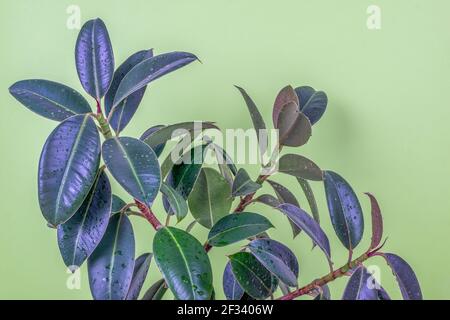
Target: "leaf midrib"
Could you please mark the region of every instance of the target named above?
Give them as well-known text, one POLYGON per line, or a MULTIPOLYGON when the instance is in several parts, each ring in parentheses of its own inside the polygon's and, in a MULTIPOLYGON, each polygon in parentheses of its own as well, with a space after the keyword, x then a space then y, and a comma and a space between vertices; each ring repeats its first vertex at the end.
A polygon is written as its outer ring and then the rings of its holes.
MULTIPOLYGON (((241 224, 241 225, 229 228, 227 230, 218 233, 212 237, 208 239, 208 242, 212 242, 211 241, 219 236, 223 236, 223 235, 238 229, 242 228, 256 226, 254 227, 263 226, 268 226, 268 224, 260 223, 256 223, 258 224, 241 224)), ((265 230, 261 231, 262 232, 265 230)), ((270 229, 270 226, 269 227, 270 229)))

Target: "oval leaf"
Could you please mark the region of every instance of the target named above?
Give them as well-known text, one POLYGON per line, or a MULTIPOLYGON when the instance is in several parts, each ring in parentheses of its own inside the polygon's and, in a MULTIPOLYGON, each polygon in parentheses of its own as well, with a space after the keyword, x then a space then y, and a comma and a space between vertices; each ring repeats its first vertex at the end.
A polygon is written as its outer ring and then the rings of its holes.
POLYGON ((256 299, 264 299, 273 294, 273 288, 272 290, 273 281, 271 273, 251 254, 246 252, 240 252, 229 256, 232 269, 232 271, 241 287, 252 297, 256 299))
POLYGON ((278 171, 282 173, 288 174, 296 177, 309 180, 320 181, 323 179, 323 175, 322 171, 315 163, 308 159, 302 156, 295 154, 286 154, 281 157, 279 161, 279 166, 278 171))
POLYGON ((101 19, 89 20, 84 24, 79 34, 76 44, 75 54, 77 71, 81 83, 86 92, 98 101, 105 95, 112 81, 114 70, 114 56, 108 32, 104 23, 101 19))
POLYGON ((299 104, 298 96, 297 95, 292 87, 293 86, 288 85, 280 91, 276 98, 273 109, 273 124, 275 128, 278 128, 279 118, 279 116, 284 106, 290 103, 292 103, 298 106, 299 104))
POLYGON ((197 180, 189 196, 188 202, 190 210, 195 219, 202 225, 207 228, 211 228, 215 223, 223 217, 229 214, 232 205, 231 190, 229 185, 220 173, 213 169, 209 168, 202 168, 197 180))
POLYGON ((161 182, 161 173, 157 157, 151 148, 140 140, 128 137, 114 137, 103 142, 102 152, 103 160, 113 176, 128 193, 141 202, 145 203, 150 208, 159 190, 161 182))
MULTIPOLYGON (((144 141, 148 138, 153 134, 158 131, 166 127, 163 125, 157 125, 148 129, 141 135, 140 140, 144 141)), ((159 157, 163 151, 165 147, 166 143, 162 143, 153 147, 152 148, 157 156, 159 157)))
POLYGON ((321 91, 317 91, 311 87, 307 86, 303 86, 295 89, 295 91, 299 99, 300 110, 310 121, 312 125, 318 122, 323 115, 326 109, 328 101, 327 95, 321 91))
POLYGON ((185 218, 188 212, 188 206, 185 199, 184 200, 183 196, 170 186, 167 183, 163 182, 161 186, 161 190, 162 194, 166 197, 171 209, 171 212, 174 212, 177 218, 178 223, 179 222, 185 218))
POLYGON ((170 52, 172 53, 161 54, 148 59, 145 59, 128 72, 121 82, 114 97, 113 108, 121 103, 127 97, 146 86, 151 82, 196 60, 198 60, 196 56, 190 53, 184 52, 170 52))
POLYGON ((88 266, 89 280, 92 296, 97 300, 123 300, 126 298, 132 278, 134 266, 135 242, 132 226, 127 216, 123 214, 114 214, 111 218, 105 234, 102 240, 88 260, 88 266))
POLYGON ((351 251, 358 245, 362 237, 364 229, 364 223, 362 210, 358 198, 349 184, 339 175, 330 171, 324 171, 324 181, 328 207, 332 223, 337 236, 346 248, 351 251))
POLYGON ((301 146, 307 143, 310 138, 312 134, 312 130, 310 121, 304 114, 300 112, 297 104, 293 103, 287 103, 282 109, 279 115, 277 128, 279 129, 279 144, 284 146, 297 147, 301 146))
POLYGON ((331 253, 329 241, 326 235, 317 222, 305 212, 301 209, 291 204, 281 204, 278 209, 288 216, 294 223, 310 237, 317 246, 321 248, 326 255, 330 263, 331 253))
POLYGON ((232 271, 231 263, 229 262, 228 262, 225 268, 223 276, 223 287, 225 295, 228 301, 229 300, 239 300, 243 297, 244 293, 244 291, 238 282, 232 271))
POLYGON ((70 220, 65 223, 58 226, 57 233, 58 243, 61 254, 65 263, 69 268, 74 269, 80 266, 92 253, 101 240, 107 228, 110 216, 112 195, 110 183, 105 173, 101 172, 95 181, 88 195, 82 205, 70 220))
POLYGON ((24 80, 16 83, 9 88, 9 92, 21 103, 30 110, 46 118, 58 121, 62 121, 76 114, 83 114, 91 112, 89 104, 80 93, 60 83, 44 80, 24 80))
POLYGON ((360 266, 354 271, 348 282, 343 295, 342 300, 378 300, 378 293, 375 285, 373 281, 375 281, 371 274, 362 266, 360 266))
POLYGON ((382 255, 385 259, 392 270, 396 278, 398 283, 404 300, 423 300, 421 289, 417 278, 414 272, 409 264, 405 260, 398 256, 394 254, 388 253, 384 253, 380 255, 382 255))
POLYGON ((213 246, 219 247, 228 245, 259 234, 273 227, 269 220, 263 216, 255 213, 251 213, 241 212, 243 213, 227 215, 216 223, 209 232, 208 239, 208 243, 213 246))
POLYGON ((378 202, 375 197, 371 194, 369 193, 365 193, 370 199, 371 203, 371 207, 372 227, 372 233, 371 244, 369 250, 377 248, 381 242, 381 241, 383 234, 383 221, 380 208, 378 202))
POLYGON ((241 168, 237 173, 233 183, 232 190, 232 196, 234 197, 239 196, 243 196, 254 193, 261 188, 261 185, 251 180, 248 174, 245 170, 241 168))
POLYGON ((89 115, 76 115, 62 122, 49 136, 44 146, 40 157, 38 179, 38 187, 40 208, 45 218, 51 225, 56 226, 69 220, 81 206, 96 178, 100 157, 100 138, 95 123, 89 115))
POLYGON ((177 299, 182 300, 206 300, 210 298, 213 290, 212 283, 212 271, 209 259, 203 247, 199 241, 185 231, 171 227, 164 227, 157 232, 153 241, 153 248, 155 260, 169 287, 177 299))
POLYGON ((153 57, 153 50, 144 50, 136 53, 131 56, 115 71, 110 88, 109 89, 105 96, 105 111, 109 119, 109 123, 116 133, 121 132, 131 120, 141 102, 146 90, 146 86, 130 95, 114 108, 112 107, 117 90, 121 82, 128 72, 138 64, 144 60, 153 57))
POLYGON ((133 274, 126 300, 137 300, 147 275, 151 262, 152 254, 147 253, 138 257, 135 262, 133 274))
POLYGON ((320 223, 320 218, 318 209, 314 194, 312 189, 308 181, 304 179, 300 178, 297 177, 297 181, 298 181, 304 193, 310 207, 313 217, 316 221, 316 222, 320 223))
POLYGON ((167 290, 166 283, 164 279, 160 279, 160 280, 156 282, 147 290, 142 299, 143 300, 161 300, 167 290))
POLYGON ((299 267, 298 262, 293 252, 289 248, 277 241, 270 239, 257 239, 250 242, 247 246, 251 252, 264 266, 268 270, 285 284, 295 288, 298 284, 297 280, 299 272, 299 267))
POLYGON ((268 137, 265 123, 259 111, 257 106, 244 89, 237 86, 234 86, 239 90, 243 97, 245 101, 249 111, 257 137, 259 144, 261 154, 264 154, 267 148, 268 144, 268 137))
POLYGON ((264 194, 262 195, 261 195, 252 201, 252 202, 256 202, 264 204, 273 208, 275 208, 279 206, 281 204, 279 200, 273 196, 268 194, 264 194))

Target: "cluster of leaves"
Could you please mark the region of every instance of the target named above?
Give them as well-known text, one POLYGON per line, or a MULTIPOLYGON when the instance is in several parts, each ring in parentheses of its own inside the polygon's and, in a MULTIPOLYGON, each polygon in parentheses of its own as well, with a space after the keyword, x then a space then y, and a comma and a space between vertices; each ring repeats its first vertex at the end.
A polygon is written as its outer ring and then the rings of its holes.
MULTIPOLYGON (((56 229, 59 248, 65 264, 74 271, 87 261, 90 286, 94 299, 138 299, 153 256, 163 278, 146 291, 143 299, 160 299, 169 288, 177 299, 214 299, 213 272, 207 252, 214 247, 222 247, 241 241, 247 242, 242 250, 230 256, 223 275, 223 289, 228 299, 265 299, 272 296, 277 288, 281 288, 285 300, 309 293, 319 299, 330 299, 327 283, 337 277, 351 274, 343 299, 390 299, 383 287, 366 285, 372 278, 362 263, 373 255, 383 256, 396 275, 404 299, 421 299, 421 292, 417 279, 409 265, 395 254, 380 253, 382 236, 382 218, 376 199, 369 194, 372 205, 372 241, 369 249, 352 262, 353 252, 362 239, 364 227, 363 213, 357 196, 346 180, 335 172, 322 170, 310 160, 297 154, 284 154, 278 161, 279 172, 295 177, 307 198, 312 215, 299 205, 295 195, 281 184, 270 179, 269 175, 261 175, 254 182, 243 168, 238 170, 224 150, 214 142, 202 140, 199 145, 194 139, 207 129, 219 130, 214 123, 204 122, 199 133, 193 122, 152 126, 138 139, 119 135, 135 114, 149 83, 196 60, 196 55, 184 52, 172 52, 154 56, 152 50, 141 51, 132 55, 115 70, 113 52, 106 26, 99 18, 87 22, 80 31, 75 50, 77 72, 83 88, 95 101, 98 110, 94 113, 82 94, 64 85, 46 80, 28 80, 17 82, 9 90, 18 101, 37 114, 61 122, 48 138, 43 148, 39 164, 38 183, 39 202, 42 213, 49 226, 56 229), (295 255, 287 246, 270 238, 266 232, 274 225, 263 215, 246 210, 251 203, 262 203, 285 215, 292 227, 294 237, 303 231, 325 255, 332 273, 303 288, 298 288, 299 264, 295 255), (319 214, 310 181, 319 181, 324 184, 331 222, 340 241, 349 251, 349 263, 334 271, 329 240, 320 225, 319 214), (129 215, 138 215, 147 219, 156 228, 152 251, 135 258, 135 239, 129 215), (159 158, 176 129, 186 129, 191 136, 190 150, 174 163, 170 155, 160 164, 159 158), (194 220, 186 230, 160 223, 151 208, 159 192, 168 215, 183 221, 190 212, 194 220), (218 170, 198 162, 186 161, 184 156, 203 159, 208 151, 218 157, 218 170), (126 202, 113 194, 109 180, 110 174, 134 200, 126 202), (196 223, 210 229, 207 241, 203 245, 189 232, 196 223), (255 195, 264 182, 274 189, 274 194, 255 195), (235 210, 231 209, 235 198, 239 203, 235 210)), ((284 147, 300 147, 308 142, 314 125, 324 114, 327 104, 327 95, 310 87, 293 88, 287 85, 276 97, 273 112, 273 126, 280 132, 277 153, 284 147)), ((266 130, 266 125, 256 105, 244 89, 238 88, 244 98, 256 130, 266 130)), ((261 152, 267 148, 266 136, 258 135, 261 152)))

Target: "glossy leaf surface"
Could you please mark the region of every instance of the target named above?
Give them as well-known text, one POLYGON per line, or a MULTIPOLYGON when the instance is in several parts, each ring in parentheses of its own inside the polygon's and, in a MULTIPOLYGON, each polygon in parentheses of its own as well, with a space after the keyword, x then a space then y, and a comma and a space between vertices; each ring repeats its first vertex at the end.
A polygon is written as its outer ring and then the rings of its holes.
POLYGON ((378 293, 372 276, 365 267, 361 266, 354 271, 348 282, 343 295, 342 300, 378 300, 378 293))
POLYGON ((347 249, 352 250, 357 246, 362 238, 364 229, 364 223, 362 210, 358 198, 351 187, 346 180, 336 173, 329 171, 324 171, 324 181, 328 207, 332 223, 337 236, 347 249))
POLYGON ((77 114, 84 114, 92 111, 89 104, 80 93, 62 84, 45 80, 32 80, 27 80, 19 81, 9 88, 9 92, 21 103, 30 110, 46 118, 57 121, 62 121, 77 114))
POLYGON ((295 154, 286 154, 281 157, 279 161, 279 166, 278 170, 283 173, 291 175, 299 178, 316 181, 321 181, 323 176, 322 171, 315 163, 308 159, 302 156, 295 154))
POLYGON ((279 130, 279 141, 280 145, 294 147, 299 147, 306 144, 310 138, 312 134, 312 130, 310 121, 304 114, 300 112, 297 104, 293 103, 289 103, 283 107, 280 113, 278 118, 278 122, 277 126, 279 130))
POLYGON ((163 182, 161 186, 161 191, 166 198, 170 206, 171 212, 173 212, 177 218, 178 223, 179 222, 185 218, 188 212, 188 206, 186 201, 180 193, 179 193, 169 185, 167 183, 163 182))
POLYGON ((249 237, 257 235, 273 227, 269 220, 263 216, 255 213, 242 212, 238 214, 231 214, 224 217, 215 224, 210 231, 208 237, 208 243, 213 246, 219 247, 228 245, 245 239, 249 237))
POLYGON ((307 86, 295 88, 295 91, 299 99, 300 110, 310 121, 312 125, 318 122, 325 112, 327 106, 328 100, 327 95, 321 91, 317 91, 311 87, 307 86))
POLYGON ((108 32, 104 23, 101 19, 94 19, 85 23, 80 31, 76 44, 75 54, 77 71, 81 83, 86 92, 91 96, 98 101, 105 95, 111 83, 114 72, 114 56, 108 32))
POLYGON ((147 253, 138 257, 135 261, 133 274, 129 289, 125 300, 137 300, 138 298, 147 275, 150 265, 153 254, 147 253))
POLYGON ((293 86, 288 85, 281 90, 277 96, 274 103, 272 118, 273 118, 273 124, 275 128, 278 128, 279 118, 279 116, 281 112, 285 105, 292 103, 298 106, 299 104, 298 96, 297 95, 292 87, 293 86))
POLYGON ((164 279, 161 279, 156 282, 147 290, 142 299, 143 300, 161 300, 167 290, 166 283, 164 279))
POLYGON ((56 226, 69 220, 81 206, 95 180, 99 164, 100 146, 100 138, 95 123, 89 115, 78 115, 69 118, 60 124, 49 136, 43 148, 39 163, 38 182, 39 202, 42 213, 47 221, 52 225, 56 226))
POLYGON ((164 227, 156 233, 153 243, 153 249, 155 260, 169 287, 177 299, 182 300, 206 300, 210 298, 213 290, 212 283, 212 271, 209 259, 203 247, 199 241, 185 231, 171 227, 164 227))
POLYGON ((223 276, 223 289, 227 300, 239 300, 243 297, 244 293, 244 291, 238 282, 232 271, 231 263, 229 262, 228 262, 225 268, 223 276))
POLYGON ((255 192, 261 188, 261 185, 253 181, 250 177, 246 171, 246 170, 241 168, 237 173, 233 183, 232 190, 232 196, 235 197, 239 196, 243 196, 254 193, 255 192))
POLYGON ((105 234, 102 240, 88 260, 88 266, 89 280, 92 296, 97 300, 124 300, 129 290, 133 274, 134 267, 135 243, 133 228, 127 216, 122 214, 114 214, 111 218, 105 234))
POLYGON ((304 179, 300 178, 297 177, 297 181, 298 181, 304 193, 309 205, 312 214, 314 219, 319 223, 320 223, 320 218, 316 200, 312 189, 308 181, 304 179))
POLYGON ((108 178, 104 172, 100 172, 89 193, 81 206, 69 221, 58 226, 57 231, 58 244, 62 256, 66 266, 72 268, 81 266, 85 260, 89 257, 100 242, 107 228, 111 211, 111 203, 112 199, 111 186, 108 178))
POLYGON ((158 193, 161 182, 161 174, 157 156, 150 147, 140 140, 128 137, 115 137, 104 141, 102 149, 102 154, 104 162, 111 173, 120 185, 132 196, 150 207, 158 193))

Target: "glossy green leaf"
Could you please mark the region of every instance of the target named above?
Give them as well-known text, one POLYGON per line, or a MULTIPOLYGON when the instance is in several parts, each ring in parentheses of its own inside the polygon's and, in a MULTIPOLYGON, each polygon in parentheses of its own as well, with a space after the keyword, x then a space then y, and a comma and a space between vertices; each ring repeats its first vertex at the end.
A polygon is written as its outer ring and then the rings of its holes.
POLYGON ((229 214, 232 205, 231 190, 229 185, 219 172, 211 168, 202 168, 200 173, 188 200, 190 210, 194 218, 202 225, 207 228, 211 228, 215 223, 223 217, 229 214))
POLYGON ((299 267, 298 262, 293 252, 288 247, 277 241, 266 238, 264 239, 257 239, 250 242, 247 247, 250 251, 264 266, 268 270, 285 284, 295 288, 298 284, 297 280, 299 272, 299 267))
POLYGON ((278 171, 282 173, 288 174, 299 178, 316 181, 320 181, 323 179, 323 175, 322 171, 315 163, 308 159, 302 156, 295 154, 287 154, 280 157, 278 171))
POLYGON ((143 300, 161 300, 167 290, 166 283, 164 279, 161 279, 156 282, 147 290, 142 299, 143 300))
POLYGON ((146 279, 152 258, 152 254, 147 253, 138 257, 135 261, 133 274, 129 289, 125 300, 137 300, 141 291, 143 284, 146 279))
POLYGON ((111 186, 107 175, 102 171, 96 179, 89 193, 81 206, 69 221, 58 226, 57 231, 58 245, 65 264, 72 270, 82 265, 86 259, 90 256, 96 247, 100 242, 107 228, 111 211, 111 203, 112 199, 111 186))
POLYGON ((169 53, 161 54, 144 60, 131 69, 121 81, 114 98, 113 108, 121 103, 125 99, 134 93, 146 86, 151 82, 192 62, 198 59, 195 55, 185 52, 171 52, 169 53))
POLYGON ((265 299, 273 294, 273 279, 271 274, 252 254, 245 252, 240 252, 229 256, 229 257, 233 273, 241 287, 252 297, 256 299, 265 299))
POLYGON ((232 196, 235 197, 239 196, 243 196, 254 193, 261 188, 261 185, 257 183, 252 180, 251 179, 246 171, 246 170, 241 168, 237 173, 233 183, 232 190, 232 196))
POLYGON ((224 217, 215 224, 210 231, 208 237, 208 243, 213 246, 220 247, 228 245, 259 234, 273 227, 273 226, 269 220, 263 216, 255 213, 242 212, 238 214, 231 214, 224 217))
POLYGON ((158 193, 161 182, 161 174, 157 156, 150 147, 143 142, 137 139, 126 137, 115 137, 104 141, 102 149, 102 154, 104 162, 111 173, 120 185, 131 195, 138 200, 150 207, 158 193))
POLYGON ((336 173, 329 171, 324 171, 324 183, 330 217, 335 231, 339 239, 348 250, 352 251, 359 243, 362 238, 364 229, 364 222, 362 210, 358 199, 352 188, 345 179, 336 173))
POLYGON ((312 189, 309 182, 307 180, 300 178, 297 177, 297 181, 298 181, 304 193, 307 200, 313 216, 317 223, 320 223, 320 218, 318 209, 315 197, 312 189))
POLYGON ((76 115, 65 120, 50 134, 43 148, 39 164, 38 181, 39 204, 43 215, 50 225, 56 226, 69 220, 81 206, 96 178, 100 157, 100 138, 95 123, 89 115, 76 115))
POLYGON ((153 249, 155 260, 169 287, 177 299, 182 300, 206 300, 210 298, 213 290, 212 281, 212 271, 209 259, 201 243, 196 239, 185 231, 171 227, 164 227, 157 232, 153 241, 153 249))
POLYGON ((257 137, 261 154, 264 154, 267 148, 268 144, 268 137, 267 132, 266 125, 255 103, 243 88, 236 86, 235 87, 239 90, 243 97, 245 101, 250 114, 257 137))
POLYGON ((89 104, 80 93, 62 84, 45 80, 34 79, 19 81, 9 88, 10 94, 26 107, 37 114, 52 120, 61 121, 77 114, 83 114, 91 112, 89 104))
POLYGON ((129 290, 132 279, 134 267, 135 243, 133 228, 127 216, 123 214, 114 214, 111 218, 105 234, 102 240, 88 260, 88 272, 91 292, 95 300, 124 300, 129 290))
POLYGON ((161 186, 161 191, 167 199, 170 205, 171 211, 172 212, 174 212, 177 218, 178 222, 179 222, 185 218, 188 212, 188 206, 186 201, 180 193, 179 193, 169 185, 167 183, 163 182, 161 186))

